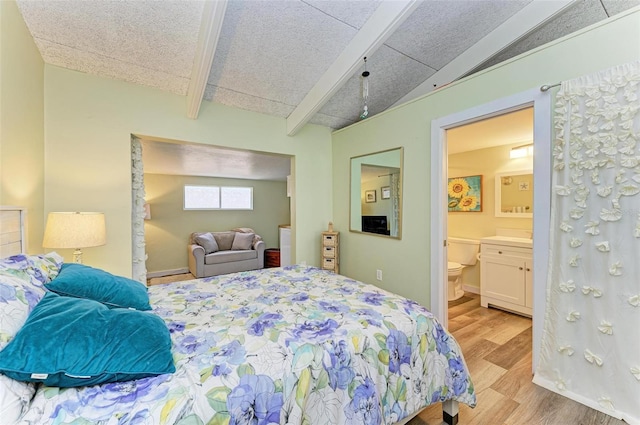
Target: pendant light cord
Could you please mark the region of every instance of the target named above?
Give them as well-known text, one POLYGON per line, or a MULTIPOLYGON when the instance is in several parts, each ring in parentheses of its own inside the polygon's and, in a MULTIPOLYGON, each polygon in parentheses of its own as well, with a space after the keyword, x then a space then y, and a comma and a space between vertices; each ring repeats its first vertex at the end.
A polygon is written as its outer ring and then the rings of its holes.
POLYGON ((366 67, 367 58, 364 56, 364 70, 361 75, 362 75, 362 86, 363 106, 363 110, 359 117, 362 119, 366 118, 369 115, 368 106, 369 85, 368 78, 370 74, 366 67))

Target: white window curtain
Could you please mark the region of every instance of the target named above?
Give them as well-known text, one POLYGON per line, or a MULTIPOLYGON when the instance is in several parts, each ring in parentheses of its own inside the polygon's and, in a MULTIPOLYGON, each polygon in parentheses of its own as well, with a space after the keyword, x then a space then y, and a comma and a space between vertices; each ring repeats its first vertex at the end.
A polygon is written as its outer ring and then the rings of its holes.
POLYGON ((132 272, 133 279, 146 285, 146 276, 147 272, 146 267, 145 236, 144 227, 145 207, 144 209, 145 199, 144 177, 142 157, 142 147, 139 139, 133 136, 131 137, 132 160, 132 257, 133 261, 132 272))
POLYGON ((640 61, 562 83, 556 98, 555 137, 553 152, 550 255, 545 322, 539 364, 534 379, 535 383, 617 418, 633 424, 640 424, 640 92, 640 61))

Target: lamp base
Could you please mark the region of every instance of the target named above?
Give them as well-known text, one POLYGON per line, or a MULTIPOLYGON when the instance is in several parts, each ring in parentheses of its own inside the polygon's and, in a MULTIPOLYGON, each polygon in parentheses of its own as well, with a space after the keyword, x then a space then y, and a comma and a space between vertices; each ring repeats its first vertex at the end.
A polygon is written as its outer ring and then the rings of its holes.
POLYGON ((79 248, 75 250, 73 254, 73 262, 75 263, 82 264, 82 252, 79 248))

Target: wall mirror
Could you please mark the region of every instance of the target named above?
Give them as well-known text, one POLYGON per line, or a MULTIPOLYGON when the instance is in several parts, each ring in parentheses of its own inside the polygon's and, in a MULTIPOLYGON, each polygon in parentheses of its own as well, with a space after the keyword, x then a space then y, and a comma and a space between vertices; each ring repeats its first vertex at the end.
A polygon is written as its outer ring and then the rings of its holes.
POLYGON ((401 239, 402 217, 402 181, 403 147, 393 149, 351 158, 350 183, 350 231, 401 239))
POLYGON ((495 216, 500 217, 523 218, 533 218, 533 170, 526 170, 497 173, 495 177, 495 216))

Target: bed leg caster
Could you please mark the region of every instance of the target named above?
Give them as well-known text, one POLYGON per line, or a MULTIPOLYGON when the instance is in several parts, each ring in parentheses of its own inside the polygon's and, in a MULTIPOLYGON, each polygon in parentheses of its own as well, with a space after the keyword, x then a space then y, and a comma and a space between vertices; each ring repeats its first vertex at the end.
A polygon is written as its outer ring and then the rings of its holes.
POLYGON ((458 420, 459 406, 457 401, 453 400, 447 400, 442 403, 443 413, 443 420, 446 424, 451 425, 458 425, 458 420))

